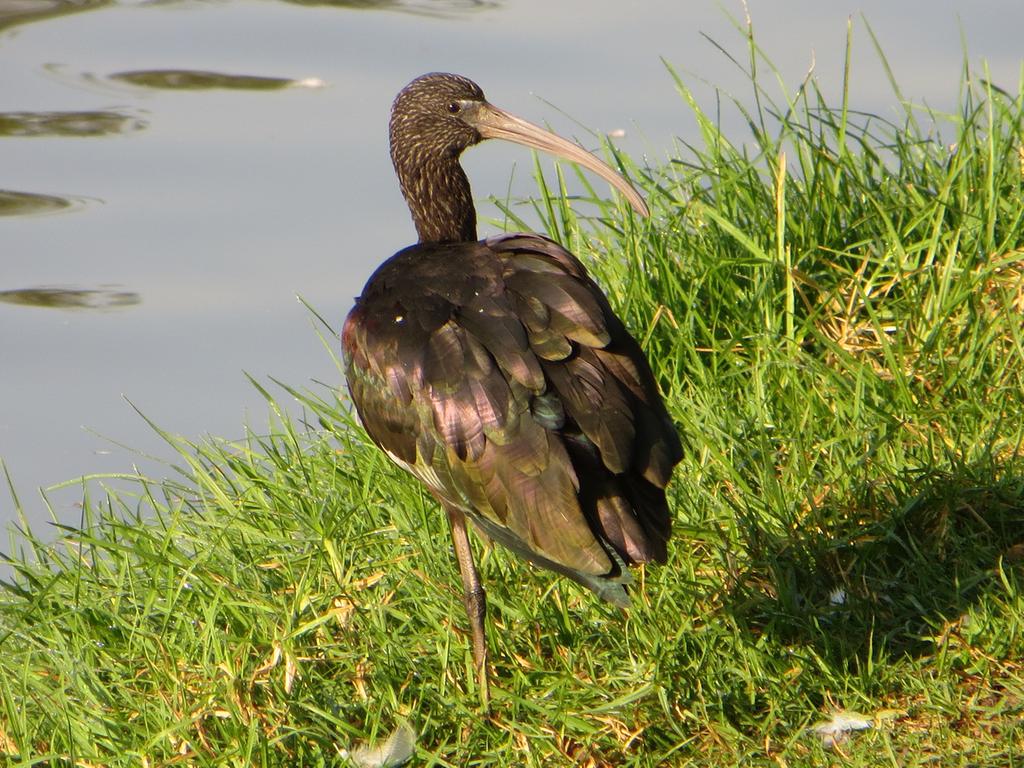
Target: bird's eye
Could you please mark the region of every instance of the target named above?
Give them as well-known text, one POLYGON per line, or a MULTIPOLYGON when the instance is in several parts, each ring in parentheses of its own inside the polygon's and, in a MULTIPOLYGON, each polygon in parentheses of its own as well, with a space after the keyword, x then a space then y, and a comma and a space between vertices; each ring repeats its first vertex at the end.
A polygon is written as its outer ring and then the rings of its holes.
POLYGON ((448 111, 453 114, 460 112, 462 106, 457 102, 452 100, 447 106, 448 111))

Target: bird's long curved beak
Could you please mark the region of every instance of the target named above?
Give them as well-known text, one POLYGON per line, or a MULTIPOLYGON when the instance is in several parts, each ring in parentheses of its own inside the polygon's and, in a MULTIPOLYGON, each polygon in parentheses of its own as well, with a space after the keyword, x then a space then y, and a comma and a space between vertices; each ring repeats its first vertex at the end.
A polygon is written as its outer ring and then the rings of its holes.
POLYGON ((504 139, 555 155, 584 167, 606 180, 622 194, 639 214, 646 217, 650 215, 645 200, 625 178, 605 163, 579 146, 527 121, 523 120, 488 103, 484 103, 476 111, 472 123, 482 137, 504 139))

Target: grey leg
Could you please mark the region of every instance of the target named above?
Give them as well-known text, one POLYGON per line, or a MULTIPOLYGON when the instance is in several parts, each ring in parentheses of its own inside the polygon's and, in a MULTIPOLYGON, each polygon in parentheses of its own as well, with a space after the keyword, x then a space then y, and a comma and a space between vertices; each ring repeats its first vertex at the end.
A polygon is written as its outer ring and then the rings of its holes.
POLYGON ((451 528, 455 551, 458 562, 464 590, 464 602, 471 629, 474 664, 477 673, 482 707, 486 710, 489 708, 489 686, 487 664, 487 649, 484 628, 484 621, 486 613, 486 597, 474 561, 469 541, 464 512, 445 504, 451 528))

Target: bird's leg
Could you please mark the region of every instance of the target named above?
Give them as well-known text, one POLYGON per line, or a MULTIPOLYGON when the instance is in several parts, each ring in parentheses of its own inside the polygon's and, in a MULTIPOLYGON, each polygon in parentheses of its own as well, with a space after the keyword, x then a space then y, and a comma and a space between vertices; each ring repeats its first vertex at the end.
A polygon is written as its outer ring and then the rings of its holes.
POLYGON ((487 664, 487 649, 484 628, 484 621, 486 613, 486 596, 475 565, 468 537, 465 513, 451 506, 445 505, 451 528, 455 551, 462 579, 464 591, 463 599, 471 629, 473 655, 478 681, 482 706, 485 711, 489 708, 489 686, 487 664))

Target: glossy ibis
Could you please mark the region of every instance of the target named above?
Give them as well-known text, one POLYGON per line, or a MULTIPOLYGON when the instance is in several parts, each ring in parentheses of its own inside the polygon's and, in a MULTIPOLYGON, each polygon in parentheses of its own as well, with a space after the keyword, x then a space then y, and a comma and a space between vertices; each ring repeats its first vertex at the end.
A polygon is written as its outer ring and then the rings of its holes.
POLYGON ((646 358, 578 259, 554 241, 537 234, 505 234, 477 241, 476 218, 469 182, 458 161, 463 150, 488 138, 505 139, 561 156, 594 172, 619 190, 639 214, 648 215, 644 200, 623 177, 580 147, 491 105, 475 82, 453 74, 431 73, 413 80, 395 98, 390 119, 391 156, 420 241, 392 256, 373 273, 344 324, 343 343, 350 394, 368 435, 397 463, 423 482, 447 512, 463 583, 475 665, 485 706, 488 695, 484 625, 485 599, 468 540, 465 520, 533 564, 569 577, 615 605, 628 607, 629 564, 665 561, 671 524, 664 489, 682 452, 679 439, 660 396, 646 358))

